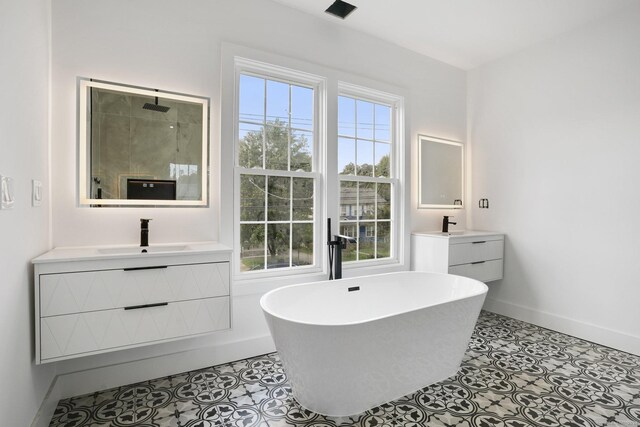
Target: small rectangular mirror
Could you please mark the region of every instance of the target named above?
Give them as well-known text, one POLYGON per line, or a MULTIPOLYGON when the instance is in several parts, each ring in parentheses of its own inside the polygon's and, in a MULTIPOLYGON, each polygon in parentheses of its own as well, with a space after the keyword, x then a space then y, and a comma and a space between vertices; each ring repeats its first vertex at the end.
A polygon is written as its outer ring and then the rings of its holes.
POLYGON ((419 186, 418 184, 419 197, 418 208, 429 208, 458 209, 463 208, 464 190, 464 143, 422 135, 418 135, 419 186))
POLYGON ((208 206, 209 153, 208 148, 209 98, 186 95, 163 91, 93 80, 79 79, 79 111, 78 182, 79 202, 81 206, 101 207, 114 206, 208 206))

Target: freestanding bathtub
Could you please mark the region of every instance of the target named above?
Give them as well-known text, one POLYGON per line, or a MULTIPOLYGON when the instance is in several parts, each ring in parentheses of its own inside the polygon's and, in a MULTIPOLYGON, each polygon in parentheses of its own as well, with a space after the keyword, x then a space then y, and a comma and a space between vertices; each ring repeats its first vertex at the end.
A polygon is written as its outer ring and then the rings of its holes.
POLYGON ((312 411, 329 416, 344 416, 357 414, 452 376, 457 372, 486 295, 487 287, 484 283, 466 277, 426 272, 401 272, 330 281, 324 281, 278 288, 264 295, 260 302, 295 398, 303 406, 312 411))

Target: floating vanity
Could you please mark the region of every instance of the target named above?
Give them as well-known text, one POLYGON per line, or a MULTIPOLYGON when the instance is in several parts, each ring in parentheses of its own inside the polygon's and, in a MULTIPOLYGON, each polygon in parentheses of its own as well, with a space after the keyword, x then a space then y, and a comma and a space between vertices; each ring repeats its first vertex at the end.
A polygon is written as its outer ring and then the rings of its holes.
POLYGON ((463 231, 437 232, 416 232, 411 235, 411 269, 417 271, 428 271, 455 274, 476 279, 485 282, 502 279, 503 272, 504 234, 495 232, 467 230, 463 231))
POLYGON ((231 249, 218 243, 205 242, 170 245, 153 245, 144 249, 137 246, 56 248, 33 260, 35 271, 35 330, 36 363, 39 364, 180 339, 230 328, 230 265, 231 249))

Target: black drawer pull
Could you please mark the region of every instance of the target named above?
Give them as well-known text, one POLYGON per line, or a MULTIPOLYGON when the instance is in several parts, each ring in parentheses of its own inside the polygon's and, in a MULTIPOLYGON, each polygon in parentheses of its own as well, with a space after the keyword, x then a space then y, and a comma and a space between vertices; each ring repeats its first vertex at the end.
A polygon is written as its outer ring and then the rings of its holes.
POLYGON ((486 243, 486 241, 476 241, 472 242, 472 244, 479 244, 486 243))
POLYGON ((472 265, 485 263, 485 261, 477 261, 475 262, 470 263, 472 264, 472 265))
POLYGON ((124 310, 131 310, 147 308, 163 306, 167 306, 169 302, 160 302, 162 303, 157 303, 140 305, 130 306, 124 307, 124 310))
POLYGON ((165 265, 166 266, 156 266, 140 267, 124 268, 124 271, 133 271, 142 270, 161 269, 165 269, 169 267, 165 265))

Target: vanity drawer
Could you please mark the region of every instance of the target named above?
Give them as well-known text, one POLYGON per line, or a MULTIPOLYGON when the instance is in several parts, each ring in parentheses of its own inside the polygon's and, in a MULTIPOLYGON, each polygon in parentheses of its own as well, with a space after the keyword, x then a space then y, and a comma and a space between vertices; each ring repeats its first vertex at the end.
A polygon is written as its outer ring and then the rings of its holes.
POLYGON ((449 247, 449 266, 464 264, 481 261, 495 260, 503 258, 503 252, 504 240, 500 239, 501 240, 480 240, 472 242, 456 244, 451 244, 449 247))
POLYGON ((58 358, 66 358, 83 353, 102 352, 106 350, 127 347, 134 347, 142 344, 168 340, 230 328, 229 296, 177 302, 171 302, 165 305, 133 309, 113 309, 41 318, 40 323, 41 338, 40 347, 40 355, 43 362, 58 358))
POLYGON ((474 263, 461 264, 449 267, 449 273, 472 278, 483 282, 487 282, 501 279, 503 276, 503 259, 496 259, 498 260, 482 261, 474 263))
POLYGON ((40 316, 44 317, 120 308, 162 302, 173 302, 229 295, 229 282, 230 278, 228 262, 191 264, 168 266, 160 266, 154 268, 107 270, 40 275, 40 316))

